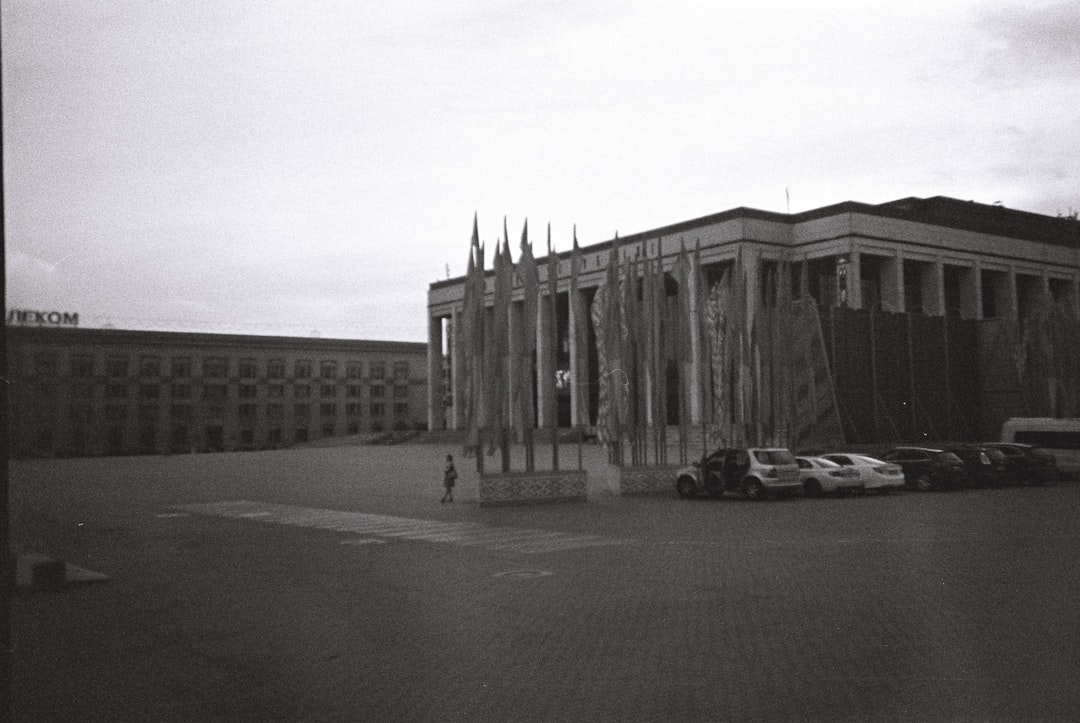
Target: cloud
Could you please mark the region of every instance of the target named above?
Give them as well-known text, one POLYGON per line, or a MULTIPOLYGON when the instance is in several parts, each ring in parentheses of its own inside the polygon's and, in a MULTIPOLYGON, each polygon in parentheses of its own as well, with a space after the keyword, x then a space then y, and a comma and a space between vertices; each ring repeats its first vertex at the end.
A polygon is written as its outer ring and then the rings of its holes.
POLYGON ((1037 78, 1057 78, 1074 82, 1080 74, 1080 0, 1068 0, 1052 4, 1012 5, 1001 7, 986 5, 976 11, 976 26, 990 43, 985 58, 984 72, 989 81, 1022 82, 1037 78))

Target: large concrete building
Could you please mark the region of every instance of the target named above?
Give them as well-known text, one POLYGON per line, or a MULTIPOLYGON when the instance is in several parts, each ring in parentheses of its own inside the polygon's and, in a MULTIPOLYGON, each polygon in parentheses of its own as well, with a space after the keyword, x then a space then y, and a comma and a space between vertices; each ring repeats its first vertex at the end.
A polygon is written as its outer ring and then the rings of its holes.
POLYGON ((265 449, 334 436, 425 427, 426 410, 426 347, 423 343, 75 328, 12 327, 6 328, 11 453, 17 456, 83 455, 265 449))
MULTIPOLYGON (((944 197, 902 199, 877 205, 847 202, 791 215, 739 208, 617 239, 623 255, 659 256, 668 271, 674 266, 681 246, 700 247, 700 259, 706 282, 714 282, 741 257, 747 272, 748 299, 767 292, 767 280, 785 272, 794 296, 809 294, 820 308, 868 309, 919 316, 971 320, 1023 320, 1038 299, 1047 299, 1074 319, 1080 318, 1080 226, 1075 218, 1058 218, 944 197)), ((454 370, 461 351, 453 344, 453 331, 462 308, 464 278, 432 283, 428 295, 429 335, 429 427, 463 429, 463 383, 454 370)), ((539 356, 545 344, 556 344, 556 366, 564 387, 589 386, 590 364, 566 347, 574 341, 565 331, 569 324, 570 250, 559 252, 556 336, 538 335, 539 356)), ((564 391, 558 401, 539 399, 538 409, 556 408, 556 414, 539 416, 539 426, 589 426, 595 418, 596 404, 564 391)), ((578 286, 585 310, 604 278, 613 240, 583 246, 578 286)), ((688 398, 687 407, 693 423, 701 422, 704 402, 688 398)), ((489 307, 494 285, 489 272, 486 294, 489 307)), ((543 286, 548 264, 538 259, 543 286)), ((540 316, 550 315, 550 306, 541 304, 540 316)), ((551 322, 541 317, 540 328, 551 322)))

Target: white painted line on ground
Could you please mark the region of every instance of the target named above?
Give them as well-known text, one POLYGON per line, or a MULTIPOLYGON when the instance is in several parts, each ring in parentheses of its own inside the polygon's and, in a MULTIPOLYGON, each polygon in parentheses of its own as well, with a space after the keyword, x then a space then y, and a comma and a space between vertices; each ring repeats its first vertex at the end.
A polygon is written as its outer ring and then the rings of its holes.
MULTIPOLYGON (((533 554, 600 546, 632 544, 637 541, 605 538, 597 535, 505 527, 490 527, 474 522, 449 522, 295 506, 239 500, 227 502, 182 505, 175 508, 184 512, 213 515, 262 522, 381 537, 398 538, 440 544, 453 544, 484 547, 488 549, 533 554)), ((360 545, 386 541, 367 538, 353 538, 340 544, 360 545)))

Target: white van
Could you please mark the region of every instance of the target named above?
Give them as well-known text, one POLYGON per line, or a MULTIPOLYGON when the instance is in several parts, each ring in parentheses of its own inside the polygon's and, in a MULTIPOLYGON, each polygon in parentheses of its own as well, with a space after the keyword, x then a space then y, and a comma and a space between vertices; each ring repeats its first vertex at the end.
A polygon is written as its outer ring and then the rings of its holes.
POLYGON ((1001 442, 1032 444, 1042 447, 1054 454, 1060 471, 1065 475, 1080 479, 1080 418, 1010 418, 1002 426, 1001 442))

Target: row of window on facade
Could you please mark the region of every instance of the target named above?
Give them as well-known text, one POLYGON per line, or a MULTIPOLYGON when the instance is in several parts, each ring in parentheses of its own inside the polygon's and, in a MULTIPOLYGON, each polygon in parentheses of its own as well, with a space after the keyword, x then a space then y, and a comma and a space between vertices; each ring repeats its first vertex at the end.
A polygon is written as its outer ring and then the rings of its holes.
MULTIPOLYGON (((171 427, 168 438, 169 446, 176 451, 187 451, 193 448, 193 440, 188 426, 182 424, 171 427)), ((226 447, 224 428, 219 425, 210 425, 203 428, 202 449, 223 451, 226 447)), ((104 439, 106 450, 118 452, 124 450, 127 435, 122 427, 110 426, 105 429, 104 439)), ((158 430, 151 426, 144 426, 138 430, 138 448, 147 452, 157 452, 158 430)), ((52 428, 43 428, 38 431, 36 442, 39 452, 46 453, 55 451, 57 434, 52 428)), ((75 428, 68 434, 72 451, 82 451, 90 446, 90 433, 84 428, 75 428)), ((241 427, 235 439, 241 448, 253 448, 259 435, 253 427, 241 427)), ((273 427, 266 430, 264 443, 270 446, 286 444, 283 428, 273 427)), ((310 435, 308 426, 298 426, 293 429, 292 442, 301 443, 309 441, 310 435)), ((322 437, 332 437, 340 430, 332 423, 325 423, 320 429, 322 437)), ((358 421, 349 421, 344 428, 345 434, 358 434, 362 428, 358 421)), ((373 420, 368 427, 371 432, 383 432, 385 427, 382 422, 373 420)), ((395 428, 402 429, 407 427, 401 423, 396 423, 395 428)))
MULTIPOLYGON (((60 370, 60 353, 54 349, 35 353, 35 372, 40 376, 57 376, 60 370)), ((231 360, 227 357, 206 357, 201 360, 201 376, 205 378, 228 378, 231 372, 231 360)), ((78 378, 94 377, 95 372, 95 357, 91 354, 74 353, 69 356, 69 375, 78 378)), ((105 360, 105 376, 112 378, 130 377, 131 359, 125 355, 108 355, 105 360)), ((156 378, 163 376, 164 361, 159 355, 141 355, 138 364, 139 377, 156 378)), ((174 378, 191 378, 194 370, 193 359, 189 356, 174 356, 169 359, 169 377, 174 378)), ((242 379, 259 379, 259 362, 254 358, 239 359, 237 366, 237 376, 242 379)), ((292 378, 300 379, 315 378, 315 366, 312 359, 301 359, 293 361, 292 378)), ((265 379, 286 379, 286 360, 278 358, 265 361, 265 379)), ((318 379, 338 379, 338 362, 334 360, 319 361, 318 379)), ((385 361, 367 361, 369 379, 386 379, 388 366, 385 361)), ((345 365, 345 379, 363 379, 364 361, 347 361, 345 365)), ((411 364, 407 361, 396 361, 389 367, 394 379, 405 380, 409 378, 411 364)))
MULTIPOLYGON (((156 399, 164 396, 163 391, 168 390, 170 398, 183 399, 192 398, 192 386, 187 383, 173 383, 167 387, 157 384, 138 384, 137 398, 146 399, 156 399)), ((292 387, 292 396, 296 398, 312 398, 317 387, 321 398, 338 398, 337 385, 329 384, 316 387, 310 385, 297 385, 292 387)), ((229 384, 201 384, 202 399, 221 400, 229 399, 229 384)), ((105 384, 104 395, 106 399, 122 399, 129 397, 129 386, 124 383, 105 384)), ((93 383, 75 383, 69 386, 72 398, 91 399, 95 397, 93 383)), ((241 384, 237 389, 238 396, 241 400, 258 398, 259 387, 254 384, 241 384)), ((39 382, 36 387, 37 398, 49 398, 55 396, 58 386, 50 382, 39 382)), ((266 386, 266 398, 282 398, 286 396, 286 387, 280 383, 266 386)), ((394 399, 407 399, 409 395, 409 386, 405 384, 392 386, 392 394, 394 399)), ((365 387, 360 385, 346 385, 345 396, 349 398, 362 398, 365 387)), ((369 399, 386 398, 385 386, 376 385, 367 387, 369 399)))
MULTIPOLYGON (((69 407, 71 422, 75 424, 89 424, 94 422, 94 406, 87 404, 76 404, 69 407)), ((125 405, 106 405, 104 409, 105 421, 118 422, 127 420, 132 408, 125 405)), ((173 420, 190 420, 196 416, 193 406, 189 404, 173 404, 168 406, 169 418, 173 420)), ((156 405, 142 405, 136 408, 139 421, 158 421, 163 413, 163 407, 156 405)), ((224 405, 206 405, 199 408, 198 416, 207 419, 224 419, 228 415, 224 405)), ((259 405, 249 403, 238 405, 237 417, 242 420, 257 420, 259 415, 259 405)), ((264 411, 267 420, 285 419, 285 404, 267 404, 264 411)), ((297 402, 292 408, 294 419, 311 417, 314 405, 297 402)), ((377 402, 366 405, 369 417, 385 417, 387 409, 386 403, 377 402)), ((332 417, 338 415, 339 405, 335 403, 318 404, 319 416, 332 417)), ((361 417, 366 406, 360 403, 349 403, 343 406, 347 417, 361 417)), ((392 404, 394 417, 409 415, 409 405, 406 401, 392 404)), ((55 417, 55 409, 43 408, 38 410, 39 418, 55 417)))

